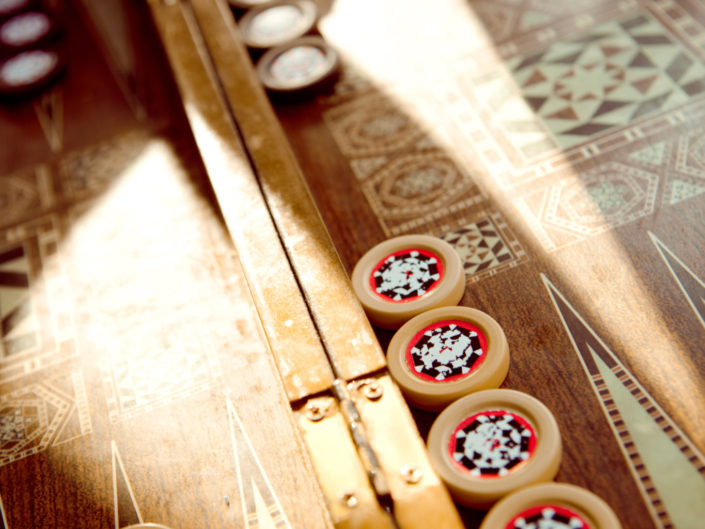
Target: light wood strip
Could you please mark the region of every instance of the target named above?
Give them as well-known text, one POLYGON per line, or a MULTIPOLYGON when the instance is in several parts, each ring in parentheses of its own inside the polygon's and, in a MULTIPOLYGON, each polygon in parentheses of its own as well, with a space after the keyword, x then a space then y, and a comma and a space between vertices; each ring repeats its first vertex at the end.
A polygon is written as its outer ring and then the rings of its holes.
POLYGON ((188 120, 208 174, 219 200, 219 204, 241 262, 271 350, 276 360, 289 400, 297 400, 331 387, 333 376, 320 341, 277 234, 227 108, 217 87, 191 11, 187 4, 163 4, 152 2, 152 11, 179 88, 188 120))
MULTIPOLYGON (((284 133, 258 80, 231 13, 224 0, 192 0, 192 4, 227 98, 260 181, 269 207, 324 344, 341 377, 348 380, 376 371, 385 365, 384 356, 367 319, 353 292, 346 273, 310 194, 302 174, 284 133)), ((215 188, 220 201, 227 208, 234 194, 224 194, 215 188)))

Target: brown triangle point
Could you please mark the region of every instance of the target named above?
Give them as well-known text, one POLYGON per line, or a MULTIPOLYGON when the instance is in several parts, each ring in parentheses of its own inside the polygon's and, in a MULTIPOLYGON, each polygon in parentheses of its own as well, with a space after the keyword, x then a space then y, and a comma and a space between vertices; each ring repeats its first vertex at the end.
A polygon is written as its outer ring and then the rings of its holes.
POLYGON ((532 73, 530 77, 526 80, 522 86, 525 87, 531 86, 542 82, 548 80, 539 69, 535 69, 532 73))
POLYGON ((600 48, 602 52, 605 57, 610 57, 619 53, 625 49, 625 48, 617 46, 603 45, 601 45, 600 48))
POLYGON ((579 118, 572 106, 567 106, 562 109, 545 117, 552 119, 557 119, 572 120, 577 121, 579 118))
POLYGON ((654 75, 635 81, 631 82, 632 86, 638 90, 641 94, 645 95, 654 83, 658 78, 658 75, 654 75))

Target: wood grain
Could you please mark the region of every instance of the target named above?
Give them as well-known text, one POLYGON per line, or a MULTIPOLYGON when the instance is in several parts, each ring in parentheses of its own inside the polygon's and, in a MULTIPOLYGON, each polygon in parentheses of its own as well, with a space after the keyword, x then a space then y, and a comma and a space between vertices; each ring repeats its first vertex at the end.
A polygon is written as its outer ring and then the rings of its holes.
POLYGON ((3 142, 0 151, 0 237, 2 333, 0 343, 0 405, 1 427, 0 492, 5 528, 117 527, 137 521, 156 522, 173 528, 229 526, 332 527, 321 493, 293 419, 286 388, 274 361, 249 286, 216 201, 146 5, 129 3, 128 18, 145 32, 135 32, 137 84, 149 93, 136 92, 150 119, 140 121, 120 89, 86 19, 67 3, 65 40, 71 62, 64 79, 45 94, 62 118, 48 114, 47 130, 39 122, 34 99, 3 108, 0 126, 3 142), (49 141, 58 134, 64 139, 56 148, 49 141))
POLYGON ((332 381, 332 374, 307 307, 292 273, 256 181, 249 165, 227 107, 220 98, 215 82, 207 70, 207 50, 195 48, 192 39, 201 39, 188 5, 180 8, 156 7, 155 12, 165 44, 181 87, 184 106, 211 177, 216 194, 222 198, 221 207, 240 254, 254 278, 250 283, 261 310, 261 318, 273 351, 278 355, 278 363, 291 400, 296 400, 328 388, 332 381))
POLYGON ((306 186, 303 177, 284 135, 259 84, 233 19, 224 2, 209 0, 196 0, 193 5, 205 38, 224 87, 225 93, 262 187, 270 211, 308 304, 327 353, 340 377, 347 380, 373 372, 384 365, 384 359, 368 322, 360 308, 338 256, 306 186))
MULTIPOLYGON (((274 106, 348 272, 371 246, 391 235, 416 232, 451 238, 467 264, 467 289, 462 304, 483 310, 497 319, 506 332, 513 360, 504 386, 536 395, 555 413, 564 438, 565 454, 557 480, 584 486, 609 501, 625 527, 697 527, 697 514, 678 517, 677 484, 646 455, 632 415, 648 409, 652 418, 640 424, 662 437, 661 450, 696 454, 675 459, 702 484, 703 416, 694 411, 703 406, 705 367, 698 352, 703 335, 702 310, 693 308, 705 274, 699 257, 703 242, 702 168, 693 139, 702 133, 698 95, 638 119, 615 122, 601 134, 564 148, 556 147, 541 156, 517 155, 520 135, 510 130, 543 131, 559 126, 518 111, 505 115, 505 104, 522 104, 525 88, 517 74, 522 57, 539 69, 543 50, 551 45, 557 59, 573 37, 598 34, 601 29, 649 23, 649 31, 693 59, 699 69, 705 62, 702 48, 695 43, 702 31, 705 13, 691 2, 649 2, 627 5, 581 3, 564 10, 557 4, 447 1, 434 6, 432 16, 423 2, 366 3, 339 1, 320 23, 321 33, 346 59, 341 79, 331 92, 308 101, 274 106), (616 358, 644 392, 624 381, 608 388, 584 365, 600 339, 605 358, 616 358), (679 285, 652 239, 654 235, 686 265, 692 274, 680 269, 691 289, 679 285), (648 202, 618 210, 624 188, 639 180, 650 184, 637 194, 648 202), (482 229, 494 234, 491 240, 505 251, 506 262, 479 259, 495 252, 472 245, 483 240, 482 229), (643 401, 619 400, 620 387, 627 387, 643 401), (688 199, 673 192, 678 186, 692 189, 688 199), (627 129, 644 136, 621 142, 627 129), (558 291, 571 306, 557 306, 558 291), (688 25, 690 37, 677 29, 688 25), (444 195, 439 175, 446 175, 444 195)), ((422 435, 426 435, 434 414, 414 412, 422 435)), ((462 511, 468 528, 477 526, 483 513, 462 511)), ((378 329, 377 335, 384 347, 392 334, 378 329)), ((551 131, 543 136, 554 142, 561 134, 551 131)), ((669 78, 655 66, 652 75, 669 78)), ((586 46, 570 48, 577 57, 586 46)), ((551 97, 551 85, 545 84, 545 98, 551 97)))

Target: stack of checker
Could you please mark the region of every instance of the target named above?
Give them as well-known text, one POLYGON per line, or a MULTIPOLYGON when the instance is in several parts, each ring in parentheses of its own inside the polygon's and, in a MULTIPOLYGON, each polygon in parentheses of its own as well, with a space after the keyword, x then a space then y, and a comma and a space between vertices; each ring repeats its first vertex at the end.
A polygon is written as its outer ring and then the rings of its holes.
POLYGON ((338 54, 318 33, 316 29, 319 13, 317 5, 311 0, 274 0, 268 1, 246 0, 229 0, 246 44, 250 50, 260 80, 269 93, 280 97, 312 94, 330 85, 338 71, 339 63, 338 54))
POLYGON ((64 69, 65 60, 57 44, 57 39, 61 32, 60 26, 52 15, 36 0, 0 0, 0 95, 7 99, 32 95, 57 78, 64 69))
POLYGON ((555 478, 561 462, 562 444, 558 424, 548 408, 532 396, 515 390, 498 389, 508 373, 509 355, 507 340, 499 324, 490 316, 476 309, 456 306, 464 294, 464 275, 459 257, 445 241, 424 235, 408 235, 388 240, 370 249, 358 262, 352 274, 353 287, 372 323, 382 328, 398 329, 387 348, 387 360, 390 373, 411 405, 424 410, 440 412, 428 435, 429 458, 457 502, 475 509, 492 509, 483 522, 483 529, 553 528, 594 529, 619 529, 619 521, 606 503, 590 492, 572 485, 547 483, 555 478))

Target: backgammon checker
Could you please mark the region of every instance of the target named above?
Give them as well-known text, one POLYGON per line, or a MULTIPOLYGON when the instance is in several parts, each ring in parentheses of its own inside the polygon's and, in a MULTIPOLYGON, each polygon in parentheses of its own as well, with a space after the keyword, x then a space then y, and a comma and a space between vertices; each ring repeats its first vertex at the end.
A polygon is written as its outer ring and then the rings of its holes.
POLYGON ((339 61, 337 52, 319 37, 311 36, 297 39, 289 43, 268 50, 259 60, 256 67, 260 79, 265 88, 272 93, 283 94, 301 93, 313 90, 323 85, 336 74, 339 66, 339 61))
POLYGON ((505 378, 509 367, 509 354, 507 341, 504 332, 496 321, 485 313, 475 309, 464 307, 451 306, 433 309, 416 316, 404 324, 393 337, 387 351, 388 368, 410 404, 422 409, 437 411, 459 398, 476 391, 499 387, 505 378))
POLYGON ((487 514, 479 529, 620 529, 621 525, 618 518, 606 502, 588 490, 572 485, 560 483, 546 483, 525 488, 506 497, 497 503, 487 514))
POLYGON ((0 20, 18 13, 35 5, 37 3, 33 0, 0 0, 0 20))
POLYGON ((388 240, 370 249, 357 263, 352 274, 353 287, 371 322, 379 327, 395 329, 414 316, 436 307, 456 305, 464 294, 465 278, 460 258, 452 247, 440 239, 425 235, 406 235, 388 240))
POLYGON ((25 49, 29 47, 34 47, 48 40, 55 35, 58 30, 58 26, 48 14, 38 11, 28 11, 16 15, 6 20, 0 24, 0 49, 7 53, 11 53, 25 49))
POLYGON ((438 416, 429 433, 428 442, 429 455, 436 470, 457 502, 478 509, 485 509, 501 498, 522 487, 552 480, 556 475, 561 461, 562 443, 557 423, 548 408, 535 398, 518 391, 503 389, 494 389, 474 393, 458 400, 449 406, 438 416))
POLYGON ((59 52, 49 49, 36 49, 19 53, 0 63, 0 95, 20 95, 31 92, 42 87, 53 80, 62 72, 64 65, 64 60, 59 52))
POLYGON ((246 45, 252 48, 263 49, 279 46, 302 36, 312 30, 316 23, 318 16, 318 11, 315 3, 309 0, 278 0, 278 1, 261 5, 248 10, 238 22, 246 45))

